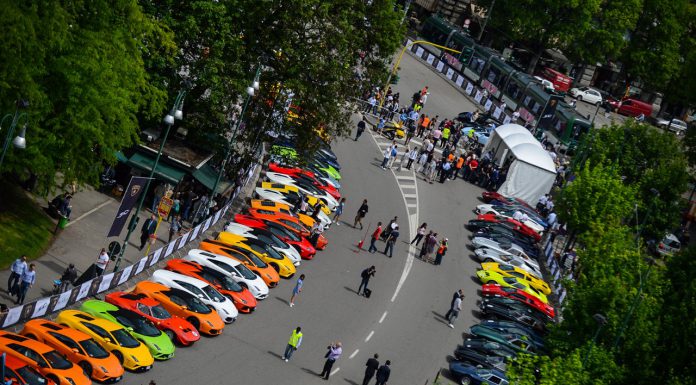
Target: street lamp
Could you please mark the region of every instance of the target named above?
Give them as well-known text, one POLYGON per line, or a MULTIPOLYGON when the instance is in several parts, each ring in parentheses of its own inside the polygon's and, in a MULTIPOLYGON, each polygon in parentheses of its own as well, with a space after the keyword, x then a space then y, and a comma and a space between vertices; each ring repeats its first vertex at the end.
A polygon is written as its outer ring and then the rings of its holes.
POLYGON ((605 316, 599 313, 593 314, 593 319, 598 323, 598 327, 594 335, 590 345, 587 353, 582 363, 582 367, 586 367, 585 366, 590 356, 592 350, 603 327, 607 324, 607 320, 605 316))
POLYGON ((235 123, 234 129, 231 138, 227 141, 227 145, 222 163, 212 190, 211 193, 211 200, 215 197, 216 191, 224 172, 225 167, 229 160, 230 154, 236 138, 236 135, 240 126, 249 103, 251 99, 260 88, 260 84, 259 82, 261 70, 261 64, 258 65, 252 85, 246 88, 247 98, 246 96, 242 110, 235 123))
POLYGON ((176 98, 173 106, 169 113, 162 119, 166 127, 162 137, 159 149, 151 169, 150 173, 140 197, 136 210, 130 221, 127 234, 115 263, 113 271, 118 271, 122 259, 131 234, 137 225, 139 212, 142 208, 143 203, 151 181, 152 180, 171 128, 175 122, 175 120, 181 120, 183 117, 182 107, 183 109, 183 101, 186 94, 186 90, 180 90, 176 98))
POLYGON ((20 109, 28 108, 29 102, 20 99, 16 104, 16 109, 14 114, 6 114, 0 121, 0 131, 2 131, 2 127, 6 119, 11 118, 11 122, 8 129, 2 152, 0 156, 0 167, 1 167, 6 153, 9 147, 10 140, 18 124, 20 119, 24 118, 25 122, 21 129, 20 134, 13 139, 12 142, 14 146, 19 149, 26 149, 26 131, 28 124, 28 115, 24 112, 20 112, 20 109))

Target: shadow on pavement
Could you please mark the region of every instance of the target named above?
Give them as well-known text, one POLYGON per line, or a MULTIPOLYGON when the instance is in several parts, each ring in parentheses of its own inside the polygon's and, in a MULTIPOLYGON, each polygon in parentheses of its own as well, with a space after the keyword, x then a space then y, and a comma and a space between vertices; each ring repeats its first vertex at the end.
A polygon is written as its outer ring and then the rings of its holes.
POLYGON ((306 368, 300 368, 305 372, 315 376, 319 376, 320 374, 320 372, 316 372, 310 369, 306 368))
POLYGON ((289 301, 280 297, 276 296, 274 298, 283 303, 289 306, 289 301))
POLYGON ((471 280, 478 285, 482 284, 481 283, 478 278, 477 276, 473 275, 469 277, 471 278, 471 280))
POLYGON ((457 380, 448 369, 444 369, 440 371, 441 375, 441 376, 451 381, 452 381, 456 382, 457 380))
POLYGON ((358 292, 354 289, 347 286, 344 286, 345 289, 350 292, 356 294, 358 294, 358 292))
POLYGON ((269 350, 268 352, 267 350, 267 353, 279 359, 283 359, 283 357, 279 354, 275 352, 269 350))
POLYGON ((344 378, 344 380, 348 383, 352 385, 360 385, 359 383, 354 381, 347 378, 344 378))
POLYGON ((444 315, 441 314, 435 311, 431 311, 432 314, 438 318, 442 320, 446 319, 445 318, 444 315))
POLYGON ((484 315, 478 310, 474 309, 472 309, 471 312, 472 316, 479 319, 483 318, 484 315))
POLYGON ((454 362, 452 361, 456 361, 456 358, 455 357, 451 355, 447 355, 446 357, 446 361, 449 363, 454 362))

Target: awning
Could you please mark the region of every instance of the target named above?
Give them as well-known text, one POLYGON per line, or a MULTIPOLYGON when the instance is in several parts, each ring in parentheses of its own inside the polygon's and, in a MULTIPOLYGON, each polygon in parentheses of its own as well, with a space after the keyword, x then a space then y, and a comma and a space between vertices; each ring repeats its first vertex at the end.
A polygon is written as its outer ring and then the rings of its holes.
MULTIPOLYGON (((198 181, 209 189, 212 190, 215 183, 218 177, 218 172, 213 169, 210 165, 206 164, 201 167, 193 172, 192 176, 198 181)), ((222 194, 229 189, 231 185, 229 181, 224 179, 221 179, 216 189, 216 193, 222 194)))
MULTIPOLYGON (((173 184, 178 184, 186 174, 186 170, 161 162, 163 161, 161 157, 157 165, 154 176, 157 178, 161 179, 173 184)), ((127 162, 128 165, 148 172, 151 172, 154 162, 154 157, 144 154, 136 152, 127 162)))

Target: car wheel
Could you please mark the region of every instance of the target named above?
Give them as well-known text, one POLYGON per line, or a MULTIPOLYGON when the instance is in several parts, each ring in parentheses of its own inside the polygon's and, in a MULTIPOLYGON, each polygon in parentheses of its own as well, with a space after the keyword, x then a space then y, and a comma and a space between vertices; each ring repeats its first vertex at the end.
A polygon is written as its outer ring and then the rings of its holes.
POLYGON ((60 384, 60 381, 59 381, 57 376, 53 374, 49 374, 45 377, 51 381, 56 384, 60 384))
POLYGON ((601 103, 601 101, 596 101, 598 102, 594 103, 595 106, 599 106, 601 103))
POLYGON ((462 378, 460 380, 460 384, 463 385, 469 385, 471 382, 471 378, 470 378, 467 376, 462 376, 462 378))
POLYGON ((93 369, 91 365, 85 361, 83 361, 78 364, 82 369, 85 374, 88 378, 91 378, 93 369))
POLYGON ((577 98, 578 101, 582 101, 583 99, 581 95, 578 95, 577 98))
POLYGON ((496 214, 492 211, 489 211, 485 214, 496 214))
POLYGON ((164 331, 164 334, 174 343, 176 342, 176 338, 175 333, 171 330, 168 329, 164 331))
POLYGON ((193 325, 196 330, 200 331, 200 324, 199 320, 195 317, 190 317, 186 319, 188 320, 187 321, 193 325))
POLYGON ((487 258, 483 261, 488 263, 492 262, 496 262, 491 258, 487 258))
POLYGON ((238 284, 242 287, 248 290, 249 289, 248 286, 245 282, 239 282, 238 284))
POLYGON ((123 365, 124 361, 124 357, 122 353, 116 350, 115 349, 112 353, 118 360, 121 365, 123 365))
POLYGON ((276 264, 270 264, 271 267, 277 272, 279 272, 279 266, 276 264))

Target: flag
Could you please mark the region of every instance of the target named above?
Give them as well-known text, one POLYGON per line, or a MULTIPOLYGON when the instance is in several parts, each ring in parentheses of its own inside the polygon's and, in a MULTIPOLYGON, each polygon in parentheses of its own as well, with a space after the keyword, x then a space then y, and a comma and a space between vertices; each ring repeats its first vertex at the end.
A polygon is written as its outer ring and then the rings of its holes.
POLYGON ((113 222, 108 234, 106 237, 119 236, 131 213, 133 207, 144 192, 147 181, 150 179, 146 177, 132 177, 127 189, 125 191, 113 222))

